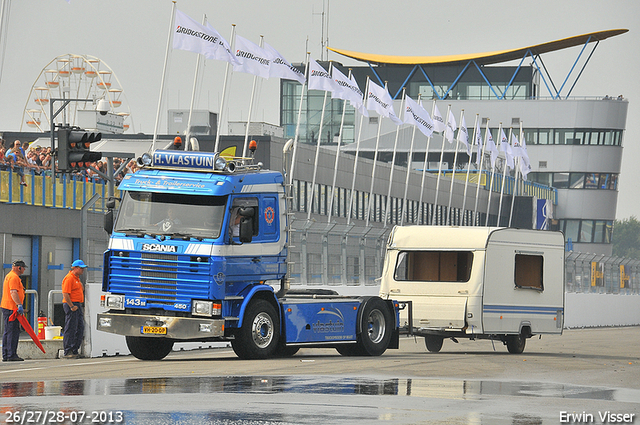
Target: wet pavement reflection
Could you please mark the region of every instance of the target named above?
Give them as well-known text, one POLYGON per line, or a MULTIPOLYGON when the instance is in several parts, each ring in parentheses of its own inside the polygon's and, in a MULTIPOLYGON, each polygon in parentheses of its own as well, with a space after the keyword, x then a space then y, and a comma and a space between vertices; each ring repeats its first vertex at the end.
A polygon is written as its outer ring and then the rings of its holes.
POLYGON ((2 421, 8 422, 13 412, 42 412, 47 410, 68 412, 60 423, 77 423, 192 424, 282 424, 379 422, 400 423, 505 424, 530 425, 558 422, 559 411, 564 408, 570 411, 582 410, 595 403, 603 403, 608 408, 618 404, 631 413, 628 406, 638 406, 640 390, 603 388, 551 383, 534 383, 503 381, 427 379, 390 379, 330 376, 223 376, 219 377, 189 377, 21 382, 7 382, 0 384, 2 421), (457 413, 446 408, 452 401, 469 402, 457 413), (113 412, 122 412, 121 421, 114 420, 113 412), (110 412, 111 416, 94 416, 94 412, 110 412), (541 406, 559 406, 545 412, 541 406), (509 400, 509 409, 504 408, 505 400, 509 400), (77 412, 84 412, 82 422, 77 412), (519 402, 524 408, 516 408, 519 402), (545 414, 536 415, 539 410, 545 414))

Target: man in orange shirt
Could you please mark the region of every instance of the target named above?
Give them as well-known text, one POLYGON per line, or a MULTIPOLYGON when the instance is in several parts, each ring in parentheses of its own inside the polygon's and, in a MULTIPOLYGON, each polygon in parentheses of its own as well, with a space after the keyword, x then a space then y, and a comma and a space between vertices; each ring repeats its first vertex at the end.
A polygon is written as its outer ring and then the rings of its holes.
POLYGON ((70 359, 79 357, 78 351, 82 343, 84 332, 84 318, 82 305, 84 301, 83 285, 79 278, 83 274, 84 270, 87 266, 82 260, 78 259, 73 262, 69 272, 62 281, 63 307, 65 314, 65 322, 63 339, 64 357, 70 359))
POLYGON ((20 331, 20 325, 18 320, 9 321, 9 318, 15 309, 20 314, 24 314, 23 303, 25 295, 23 285, 20 277, 24 272, 26 265, 23 260, 15 260, 12 265, 12 269, 7 275, 4 280, 2 298, 0 304, 3 316, 4 330, 2 341, 2 361, 20 361, 24 360, 17 355, 17 348, 20 331))

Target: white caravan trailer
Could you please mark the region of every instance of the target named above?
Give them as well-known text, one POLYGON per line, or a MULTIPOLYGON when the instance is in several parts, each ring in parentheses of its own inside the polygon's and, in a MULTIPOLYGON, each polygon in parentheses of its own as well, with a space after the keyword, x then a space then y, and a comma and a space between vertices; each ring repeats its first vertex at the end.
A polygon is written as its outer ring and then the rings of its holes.
POLYGON ((445 338, 460 338, 501 340, 511 353, 522 353, 527 338, 537 334, 561 334, 563 327, 564 303, 564 236, 559 232, 528 230, 508 228, 429 226, 395 226, 389 237, 381 283, 380 294, 382 298, 411 301, 411 308, 401 311, 400 325, 404 327, 404 332, 425 337, 427 349, 432 352, 439 352, 445 338))

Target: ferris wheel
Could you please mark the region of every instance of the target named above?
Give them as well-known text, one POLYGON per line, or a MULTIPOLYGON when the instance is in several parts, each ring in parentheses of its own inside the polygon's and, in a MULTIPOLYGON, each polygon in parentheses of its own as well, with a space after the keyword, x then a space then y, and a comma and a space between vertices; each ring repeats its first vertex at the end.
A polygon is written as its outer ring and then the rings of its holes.
MULTIPOLYGON (((91 99, 85 102, 72 102, 59 114, 55 118, 55 124, 65 124, 76 125, 77 119, 77 112, 81 110, 95 110, 97 102, 101 99, 108 100, 110 107, 110 112, 123 118, 123 132, 135 132, 127 100, 117 76, 107 64, 98 58, 87 55, 64 54, 55 58, 43 67, 31 88, 22 116, 20 132, 25 124, 29 127, 43 132, 50 131, 50 99, 91 99)), ((54 113, 63 104, 58 102, 54 107, 54 113)))

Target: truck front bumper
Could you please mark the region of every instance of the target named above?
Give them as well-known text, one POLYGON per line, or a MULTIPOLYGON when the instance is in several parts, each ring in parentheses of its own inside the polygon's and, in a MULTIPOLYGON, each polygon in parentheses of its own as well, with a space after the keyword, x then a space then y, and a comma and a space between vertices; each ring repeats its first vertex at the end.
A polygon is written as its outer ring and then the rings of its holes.
POLYGON ((128 336, 164 337, 179 340, 186 340, 203 338, 224 337, 224 319, 192 318, 155 315, 139 315, 112 313, 108 312, 97 315, 97 330, 128 336))

